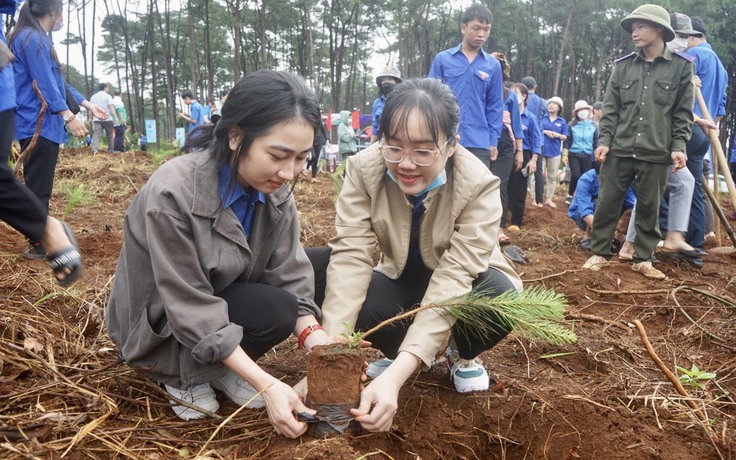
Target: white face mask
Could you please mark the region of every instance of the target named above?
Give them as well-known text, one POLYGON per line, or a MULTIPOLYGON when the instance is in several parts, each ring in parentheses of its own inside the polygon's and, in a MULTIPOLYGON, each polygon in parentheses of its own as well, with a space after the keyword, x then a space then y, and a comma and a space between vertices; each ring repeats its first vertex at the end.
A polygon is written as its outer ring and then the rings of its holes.
POLYGON ((688 40, 685 38, 677 37, 666 44, 670 51, 672 52, 685 50, 687 48, 688 40))
POLYGON ((584 109, 577 112, 577 115, 580 120, 585 120, 589 117, 590 113, 589 110, 585 109, 584 109))
POLYGON ((63 20, 56 20, 55 18, 54 23, 54 24, 52 27, 52 32, 56 32, 60 31, 63 27, 64 23, 63 24, 63 20))

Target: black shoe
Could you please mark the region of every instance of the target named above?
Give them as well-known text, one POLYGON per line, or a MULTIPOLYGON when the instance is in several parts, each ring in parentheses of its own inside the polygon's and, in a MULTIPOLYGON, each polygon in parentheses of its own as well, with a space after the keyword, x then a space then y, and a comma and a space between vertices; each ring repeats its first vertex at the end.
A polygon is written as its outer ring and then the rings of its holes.
POLYGON ((588 252, 592 251, 592 244, 591 239, 585 239, 581 241, 580 246, 583 251, 588 251, 588 252))
POLYGON ((23 256, 27 259, 34 260, 41 260, 45 259, 47 255, 44 247, 41 242, 29 241, 31 246, 23 252, 23 256))
POLYGON ((611 243, 610 248, 610 249, 613 254, 618 254, 623 245, 623 243, 621 240, 614 238, 611 243))
POLYGON ((704 264, 703 258, 699 257, 689 257, 681 253, 674 253, 673 257, 676 261, 685 262, 696 268, 702 268, 704 264))
POLYGON ((690 250, 686 250, 678 251, 680 254, 686 257, 693 258, 702 258, 702 257, 707 255, 708 254, 704 251, 697 249, 694 249, 690 250))

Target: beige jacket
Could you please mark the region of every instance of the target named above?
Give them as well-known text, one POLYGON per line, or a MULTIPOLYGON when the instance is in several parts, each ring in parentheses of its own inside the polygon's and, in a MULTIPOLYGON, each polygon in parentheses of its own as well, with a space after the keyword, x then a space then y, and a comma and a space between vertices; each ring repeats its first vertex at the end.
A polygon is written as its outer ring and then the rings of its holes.
MULTIPOLYGON (((372 256, 377 244, 380 248, 381 258, 376 269, 392 279, 398 278, 406 265, 408 257, 412 207, 404 194, 386 173, 387 169, 377 145, 373 145, 348 160, 344 184, 337 201, 336 235, 329 243, 332 249, 327 275, 326 297, 322 306, 324 318, 323 325, 329 336, 352 332, 366 295, 373 269, 372 256)), ((475 279, 490 266, 500 270, 521 290, 521 280, 503 256, 496 242, 501 212, 499 189, 500 181, 471 153, 460 146, 446 164, 448 180, 445 185, 430 191, 424 203, 426 209, 420 232, 420 250, 423 261, 434 272, 421 304, 426 304, 469 293, 475 279)), ((399 350, 413 353, 428 367, 455 320, 453 316, 430 310, 416 315, 399 350)))

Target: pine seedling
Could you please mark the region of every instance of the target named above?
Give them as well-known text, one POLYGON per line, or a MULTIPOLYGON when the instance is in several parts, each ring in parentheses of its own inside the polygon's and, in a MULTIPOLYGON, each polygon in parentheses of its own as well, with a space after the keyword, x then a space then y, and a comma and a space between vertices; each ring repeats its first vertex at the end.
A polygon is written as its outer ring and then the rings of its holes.
POLYGON ((454 315, 463 325, 462 333, 470 336, 486 338, 493 334, 498 327, 511 330, 523 338, 530 340, 538 340, 554 345, 573 344, 578 340, 574 333, 559 323, 563 318, 567 304, 564 296, 553 291, 535 286, 519 291, 507 291, 496 297, 489 297, 483 287, 473 289, 470 293, 433 304, 424 305, 384 321, 363 333, 361 338, 365 338, 375 331, 392 323, 406 319, 426 310, 434 310, 454 315))
POLYGON ((76 188, 71 188, 74 186, 70 183, 66 183, 63 189, 66 196, 67 202, 62 218, 66 219, 71 212, 79 205, 91 201, 92 197, 89 193, 85 191, 84 184, 77 184, 76 188))

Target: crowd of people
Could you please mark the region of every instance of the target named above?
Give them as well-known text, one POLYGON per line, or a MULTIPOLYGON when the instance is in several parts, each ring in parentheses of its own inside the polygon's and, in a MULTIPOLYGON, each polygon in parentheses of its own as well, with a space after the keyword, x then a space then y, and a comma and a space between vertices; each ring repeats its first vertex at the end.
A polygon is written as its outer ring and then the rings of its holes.
MULTIPOLYGON (((494 18, 486 6, 475 3, 461 14, 461 44, 437 53, 426 78, 404 79, 396 67, 385 67, 375 79, 381 94, 373 105, 372 145, 358 153, 348 111, 341 113, 337 147, 345 162, 344 181, 336 202, 335 235, 324 248, 302 248, 293 184, 307 163, 315 161, 328 138, 316 96, 303 78, 284 71, 261 70, 248 74, 217 102, 201 105, 190 90, 180 94, 188 109, 180 114, 191 131, 182 155, 163 164, 139 191, 125 214, 123 242, 105 316, 106 329, 126 362, 166 388, 176 417, 190 421, 219 411, 215 389, 239 405, 265 409, 276 433, 298 438, 308 428, 297 414, 315 414, 305 403, 306 382, 289 387, 257 364, 259 357, 292 335, 304 349, 344 341, 342 335, 370 328, 400 312, 475 291, 490 297, 522 289, 521 280, 501 250, 523 226, 528 198, 534 207, 554 207, 559 179, 569 167, 568 213, 585 235, 581 247, 593 252, 583 268, 600 271, 615 253, 645 277, 661 279, 665 275, 652 265, 657 244, 695 265, 701 264, 707 220, 700 181, 709 144, 707 133, 725 112, 725 70, 708 43, 702 21, 652 5, 640 6, 620 22, 638 50, 618 59, 601 102, 576 101, 569 122, 563 119, 564 101, 555 95, 544 101, 532 76, 513 84, 505 54, 484 51, 494 18), (633 207, 631 224, 622 244, 614 245, 616 226, 623 212, 633 207), (702 91, 712 122, 695 103, 694 91, 702 91), (372 259, 377 246, 381 255, 377 266, 372 259)), ((93 150, 104 131, 110 140, 128 120, 124 109, 103 83, 89 101, 65 82, 49 35, 64 21, 62 0, 27 0, 8 40, 15 60, 0 71, 0 85, 18 99, 0 106, 0 217, 29 237, 28 255, 48 259, 61 285, 78 278, 82 262, 69 226, 47 215, 58 151, 70 132, 81 137, 87 130, 73 112, 84 106, 93 118, 93 150), (6 161, 13 135, 32 153, 24 161, 25 186, 15 179, 6 161)), ((431 310, 420 311, 412 321, 375 332, 370 340, 385 356, 366 367, 371 381, 351 415, 368 431, 388 431, 397 412, 400 387, 418 370, 431 368, 438 353, 443 352, 454 389, 461 393, 487 390, 491 379, 479 356, 497 344, 510 332, 493 312, 484 312, 481 321, 492 326, 492 333, 476 335, 454 316, 431 310)), ((16 2, 0 1, 2 12, 13 14, 16 2)))

